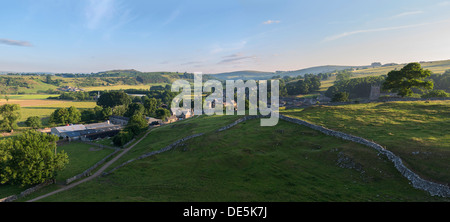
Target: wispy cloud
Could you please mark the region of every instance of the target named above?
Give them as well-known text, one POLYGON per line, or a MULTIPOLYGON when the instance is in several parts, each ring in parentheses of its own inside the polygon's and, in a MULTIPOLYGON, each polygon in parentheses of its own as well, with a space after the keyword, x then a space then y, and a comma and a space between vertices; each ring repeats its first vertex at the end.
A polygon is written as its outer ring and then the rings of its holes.
POLYGON ((183 63, 180 65, 184 66, 197 65, 203 63, 200 61, 192 61, 190 62, 183 63))
POLYGON ((405 12, 392 16, 391 19, 399 18, 407 16, 415 15, 419 14, 423 14, 425 12, 423 11, 408 11, 410 12, 405 12))
POLYGON ((169 24, 175 20, 180 14, 181 11, 178 9, 176 10, 174 10, 170 15, 166 21, 162 24, 164 26, 169 24))
POLYGON ((84 12, 85 17, 87 22, 86 24, 89 29, 96 29, 104 22, 111 19, 115 13, 114 0, 89 0, 84 12))
POLYGON ((408 25, 402 26, 386 27, 382 28, 372 29, 359 30, 348 32, 346 32, 339 34, 331 36, 325 38, 324 41, 331 41, 354 35, 366 33, 382 32, 387 31, 399 30, 404 29, 413 28, 430 24, 431 23, 421 23, 419 24, 408 25))
POLYGON ((18 46, 29 47, 33 46, 30 42, 26 41, 21 41, 9 39, 0 39, 0 44, 2 44, 14 46, 18 46))
POLYGON ((436 5, 441 7, 444 6, 449 6, 450 5, 450 1, 442 1, 444 2, 440 2, 436 5))
POLYGON ((226 64, 241 63, 246 61, 258 59, 257 58, 256 56, 246 56, 240 53, 235 53, 237 54, 232 54, 227 56, 223 56, 222 59, 218 64, 226 64))
POLYGON ((266 20, 268 21, 264 21, 263 24, 265 25, 276 24, 281 22, 278 20, 266 20))

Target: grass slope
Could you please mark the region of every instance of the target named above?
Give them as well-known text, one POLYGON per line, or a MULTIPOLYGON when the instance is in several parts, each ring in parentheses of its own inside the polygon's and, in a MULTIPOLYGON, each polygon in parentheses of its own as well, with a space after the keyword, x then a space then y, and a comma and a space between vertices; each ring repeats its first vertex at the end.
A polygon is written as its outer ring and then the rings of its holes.
MULTIPOLYGON (((374 150, 354 143, 327 136, 311 129, 281 120, 276 127, 260 127, 260 120, 251 120, 219 133, 210 130, 206 135, 190 140, 173 150, 158 155, 133 162, 107 176, 80 185, 68 191, 58 193, 41 201, 207 201, 349 201, 434 201, 443 199, 431 197, 426 193, 415 189, 397 172, 392 163, 382 156, 378 156, 374 150)), ((151 150, 153 139, 143 140, 141 149, 151 150)), ((164 132, 152 132, 156 136, 163 136, 163 133, 170 133, 172 137, 178 137, 178 132, 164 132)), ((217 123, 218 119, 205 119, 204 122, 211 121, 217 123)), ((185 130, 191 130, 197 126, 186 127, 185 130)))
POLYGON ((283 114, 294 117, 296 117, 330 128, 372 140, 384 146, 402 158, 408 167, 425 178, 445 184, 450 183, 450 134, 448 133, 450 129, 450 101, 437 101, 425 102, 421 101, 419 102, 400 102, 357 104, 338 106, 323 106, 311 107, 304 110, 284 110, 283 114))

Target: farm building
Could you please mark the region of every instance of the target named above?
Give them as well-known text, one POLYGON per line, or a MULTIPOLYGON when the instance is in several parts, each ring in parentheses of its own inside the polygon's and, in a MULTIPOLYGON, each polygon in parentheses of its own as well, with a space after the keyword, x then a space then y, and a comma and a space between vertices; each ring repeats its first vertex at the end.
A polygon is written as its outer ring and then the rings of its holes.
POLYGON ((112 124, 108 121, 109 122, 100 123, 85 125, 80 124, 76 125, 71 125, 51 128, 51 134, 58 136, 58 137, 66 139, 70 141, 75 140, 93 140, 106 137, 111 137, 117 134, 122 128, 122 126, 112 124))
POLYGON ((80 135, 79 131, 82 131, 86 129, 84 125, 78 124, 80 125, 72 125, 57 127, 52 128, 51 130, 51 134, 55 135, 61 138, 74 139, 74 140, 79 139, 81 135, 80 135))
POLYGON ((112 116, 109 118, 110 122, 111 123, 116 125, 120 125, 124 126, 128 124, 129 119, 128 117, 116 116, 112 116))

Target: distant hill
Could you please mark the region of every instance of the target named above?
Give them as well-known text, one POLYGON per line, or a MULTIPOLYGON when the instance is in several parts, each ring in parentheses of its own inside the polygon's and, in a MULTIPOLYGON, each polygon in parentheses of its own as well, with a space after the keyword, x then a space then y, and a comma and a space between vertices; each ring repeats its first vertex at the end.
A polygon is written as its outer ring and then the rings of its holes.
POLYGON ((213 74, 209 74, 212 76, 222 80, 239 80, 237 79, 247 80, 251 79, 258 80, 265 80, 270 79, 274 76, 278 76, 278 75, 282 77, 287 76, 293 77, 308 74, 312 74, 327 73, 339 71, 348 69, 357 68, 370 67, 368 66, 339 66, 328 65, 324 66, 320 66, 303 69, 292 71, 280 71, 272 72, 250 71, 241 71, 213 74))
MULTIPOLYGON (((308 74, 331 73, 344 70, 351 70, 355 76, 373 76, 386 75, 390 71, 397 69, 401 69, 405 64, 390 63, 382 64, 378 62, 365 66, 349 66, 327 65, 307 68, 298 70, 290 71, 263 72, 261 71, 248 70, 213 74, 208 74, 211 76, 217 78, 221 80, 239 80, 237 79, 247 80, 251 79, 258 80, 265 80, 270 79, 274 76, 278 76, 282 77, 287 76, 294 77, 303 75, 308 74)), ((443 60, 441 61, 420 61, 420 63, 424 69, 428 69, 434 73, 441 74, 450 69, 450 60, 443 60)))
POLYGON ((215 74, 211 74, 209 75, 222 80, 236 80, 240 79, 244 80, 255 79, 269 79, 275 75, 274 72, 268 72, 254 71, 250 71, 246 70, 248 71, 240 71, 224 73, 215 74))
MULTIPOLYGON (((359 68, 359 69, 352 72, 356 78, 357 77, 374 76, 387 75, 390 71, 394 70, 398 70, 404 67, 407 64, 399 64, 391 63, 389 64, 385 64, 380 67, 373 67, 359 68)), ((419 63, 421 64, 422 68, 427 69, 436 74, 441 74, 445 72, 446 70, 450 70, 450 60, 444 60, 440 61, 420 61, 419 63)))
POLYGON ((288 71, 282 72, 284 71, 278 71, 277 70, 276 75, 281 75, 281 77, 285 76, 289 76, 293 77, 301 75, 310 74, 328 73, 350 69, 357 68, 370 67, 368 66, 339 66, 327 65, 325 66, 320 66, 303 69, 298 70, 294 71, 288 71))

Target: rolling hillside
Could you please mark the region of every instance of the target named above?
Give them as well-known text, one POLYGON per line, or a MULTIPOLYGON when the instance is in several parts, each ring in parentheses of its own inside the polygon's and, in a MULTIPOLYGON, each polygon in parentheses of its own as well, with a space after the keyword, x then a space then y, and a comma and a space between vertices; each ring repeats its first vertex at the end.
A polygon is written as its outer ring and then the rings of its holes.
MULTIPOLYGON (((382 67, 370 68, 356 70, 352 72, 355 76, 354 77, 374 76, 385 75, 386 75, 391 71, 396 69, 399 70, 405 66, 407 64, 396 64, 398 65, 386 66, 382 67)), ((440 61, 420 62, 420 63, 423 69, 427 69, 436 74, 441 74, 450 69, 450 60, 442 60, 444 61, 440 61)))
POLYGON ((132 162, 114 171, 108 175, 46 198, 40 201, 93 201, 123 202, 160 201, 272 201, 276 202, 295 201, 439 201, 446 200, 431 196, 425 192, 413 188, 403 176, 396 170, 391 162, 371 148, 325 135, 311 129, 281 120, 276 127, 261 127, 258 119, 246 121, 222 132, 216 131, 219 127, 231 122, 237 116, 211 117, 204 116, 164 126, 154 131, 131 151, 124 156, 122 161, 133 159, 145 153, 161 149, 186 135, 201 132, 206 134, 182 143, 172 150, 132 162))
POLYGON ((219 79, 224 80, 236 80, 240 79, 245 80, 263 80, 270 79, 274 76, 280 75, 282 77, 287 76, 294 77, 307 74, 314 74, 334 72, 347 69, 353 68, 353 66, 334 66, 329 65, 323 66, 314 67, 303 69, 292 71, 282 71, 272 72, 250 71, 240 71, 225 73, 213 74, 209 74, 212 76, 219 79))

